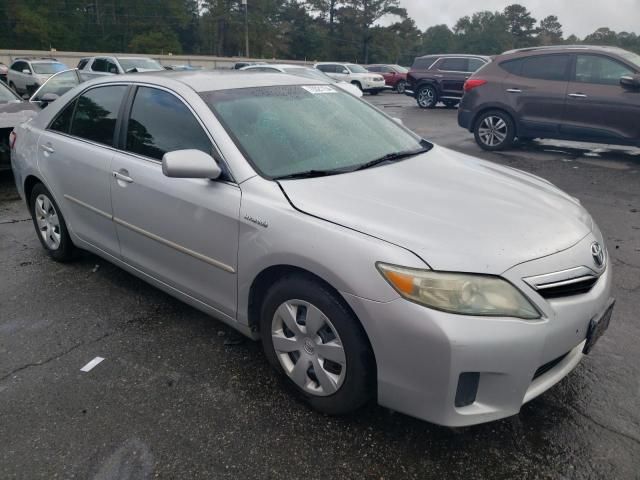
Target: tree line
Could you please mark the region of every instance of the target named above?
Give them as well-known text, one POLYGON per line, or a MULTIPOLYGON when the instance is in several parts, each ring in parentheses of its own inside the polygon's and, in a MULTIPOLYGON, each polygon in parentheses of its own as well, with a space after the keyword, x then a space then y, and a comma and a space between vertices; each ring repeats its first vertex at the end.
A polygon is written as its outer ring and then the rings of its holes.
POLYGON ((574 35, 565 37, 560 20, 554 14, 538 20, 521 4, 508 5, 503 11, 482 11, 460 18, 453 26, 435 25, 421 31, 398 0, 249 0, 247 13, 242 0, 46 0, 3 0, 0 5, 0 49, 25 49, 77 51, 131 52, 151 54, 196 54, 226 56, 244 56, 245 12, 248 16, 250 53, 251 57, 305 60, 339 60, 363 63, 396 63, 410 65, 416 56, 432 53, 454 53, 497 54, 509 49, 540 45, 583 43, 613 45, 640 52, 640 37, 633 32, 615 32, 604 26, 581 40, 574 35))

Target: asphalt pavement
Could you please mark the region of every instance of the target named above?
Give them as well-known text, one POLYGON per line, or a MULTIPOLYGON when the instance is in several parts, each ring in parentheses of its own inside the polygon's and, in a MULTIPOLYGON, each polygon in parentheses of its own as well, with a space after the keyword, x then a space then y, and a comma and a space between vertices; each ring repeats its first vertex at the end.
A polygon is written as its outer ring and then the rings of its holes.
POLYGON ((225 325, 185 305, 90 253, 70 264, 55 264, 42 252, 26 208, 18 198, 10 172, 0 173, 0 479, 191 479, 206 478, 485 479, 538 478, 579 479, 640 479, 640 251, 640 149, 540 141, 505 153, 489 154, 480 151, 470 134, 457 127, 455 109, 420 110, 410 98, 389 92, 369 100, 426 138, 447 147, 542 176, 581 200, 601 227, 611 254, 617 305, 609 331, 572 374, 542 396, 523 407, 519 415, 500 421, 462 429, 443 428, 373 405, 347 417, 331 418, 312 411, 287 394, 268 365, 259 344, 243 340, 225 325), (105 359, 87 373, 79 370, 97 356, 105 359))

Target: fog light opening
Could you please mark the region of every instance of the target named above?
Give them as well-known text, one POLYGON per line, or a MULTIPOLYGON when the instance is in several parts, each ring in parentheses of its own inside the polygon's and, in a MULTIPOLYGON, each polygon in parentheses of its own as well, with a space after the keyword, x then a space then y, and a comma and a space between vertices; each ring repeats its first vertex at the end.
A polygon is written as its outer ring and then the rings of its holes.
POLYGON ((475 402, 479 383, 480 372, 464 372, 460 374, 455 399, 455 407, 458 408, 468 406, 475 402))

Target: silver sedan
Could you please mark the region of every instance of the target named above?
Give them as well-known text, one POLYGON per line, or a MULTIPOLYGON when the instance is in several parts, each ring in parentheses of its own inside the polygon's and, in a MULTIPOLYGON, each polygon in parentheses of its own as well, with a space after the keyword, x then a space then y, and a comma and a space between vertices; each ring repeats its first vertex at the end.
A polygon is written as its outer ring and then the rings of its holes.
POLYGON ((86 83, 70 91, 34 119, 17 127, 12 136, 12 164, 18 189, 30 208, 38 238, 54 261, 71 261, 76 249, 87 249, 261 342, 269 360, 298 395, 319 411, 335 414, 349 413, 374 398, 382 405, 438 424, 460 427, 517 414, 520 407, 565 377, 608 327, 613 305, 610 293, 612 274, 601 232, 579 202, 539 177, 450 151, 420 138, 375 108, 331 85, 285 74, 222 72, 170 72, 162 74, 125 75, 86 83))

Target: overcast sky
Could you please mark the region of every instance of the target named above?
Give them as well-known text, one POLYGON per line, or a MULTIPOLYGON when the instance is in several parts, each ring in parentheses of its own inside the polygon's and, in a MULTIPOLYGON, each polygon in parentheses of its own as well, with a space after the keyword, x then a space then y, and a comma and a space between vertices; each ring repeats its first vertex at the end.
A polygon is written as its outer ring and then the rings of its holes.
POLYGON ((471 14, 480 10, 503 10, 505 6, 511 3, 519 3, 528 8, 536 19, 539 20, 549 15, 557 15, 562 26, 565 36, 572 34, 582 37, 594 31, 599 27, 606 26, 616 31, 626 31, 640 33, 640 0, 527 0, 513 1, 485 0, 481 2, 475 2, 467 0, 400 0, 400 4, 407 9, 408 13, 416 22, 419 28, 423 30, 433 25, 444 23, 452 27, 460 17, 471 14))

